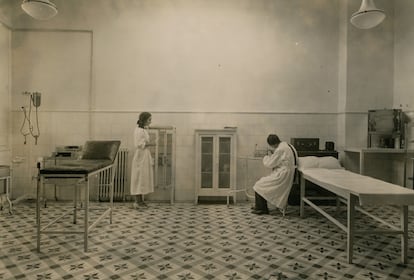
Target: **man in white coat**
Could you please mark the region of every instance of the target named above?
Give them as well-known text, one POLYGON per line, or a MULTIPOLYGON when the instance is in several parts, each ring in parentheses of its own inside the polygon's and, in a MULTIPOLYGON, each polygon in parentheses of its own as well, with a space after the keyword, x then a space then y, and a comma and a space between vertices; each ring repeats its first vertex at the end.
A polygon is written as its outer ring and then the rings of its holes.
POLYGON ((295 172, 297 155, 296 151, 292 146, 285 142, 280 141, 279 137, 275 134, 270 134, 267 139, 269 147, 268 155, 263 158, 263 163, 265 167, 272 169, 272 171, 270 175, 263 177, 257 181, 253 187, 255 194, 255 206, 252 213, 260 215, 269 213, 267 202, 271 203, 283 211, 284 211, 287 205, 288 197, 293 183, 295 172))

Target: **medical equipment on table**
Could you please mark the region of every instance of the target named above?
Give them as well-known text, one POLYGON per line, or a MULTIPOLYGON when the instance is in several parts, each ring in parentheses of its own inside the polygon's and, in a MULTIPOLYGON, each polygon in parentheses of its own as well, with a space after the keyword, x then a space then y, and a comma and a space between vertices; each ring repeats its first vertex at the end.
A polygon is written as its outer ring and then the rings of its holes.
MULTIPOLYGON (((62 163, 67 160, 71 160, 78 159, 81 157, 82 153, 82 146, 74 145, 71 145, 67 146, 57 146, 51 156, 37 159, 39 163, 40 161, 41 166, 49 166, 52 164, 57 165, 62 163)), ((57 189, 58 184, 54 184, 54 196, 56 202, 58 200, 57 189)), ((45 193, 42 194, 44 205, 44 207, 47 207, 47 199, 45 193)), ((45 191, 44 188, 43 191, 45 191)))

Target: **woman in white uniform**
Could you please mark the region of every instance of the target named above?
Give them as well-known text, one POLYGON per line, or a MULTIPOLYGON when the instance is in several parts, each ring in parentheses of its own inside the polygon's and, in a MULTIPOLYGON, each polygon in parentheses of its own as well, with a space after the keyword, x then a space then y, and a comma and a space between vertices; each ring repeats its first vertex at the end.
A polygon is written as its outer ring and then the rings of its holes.
POLYGON ((134 154, 131 169, 131 182, 130 191, 131 195, 135 195, 135 199, 134 208, 138 208, 140 206, 147 206, 144 202, 143 195, 154 192, 153 173, 153 160, 149 149, 150 143, 150 138, 147 129, 151 122, 152 118, 151 114, 147 112, 142 112, 139 117, 134 133, 134 154))
POLYGON ((267 139, 267 142, 269 146, 269 152, 263 159, 263 163, 265 167, 272 169, 272 171, 270 175, 263 177, 257 181, 253 187, 255 194, 255 206, 252 213, 260 215, 269 213, 267 202, 268 202, 283 210, 286 208, 288 198, 293 182, 295 171, 295 164, 297 156, 295 149, 286 142, 281 142, 278 136, 274 134, 270 134, 267 139))

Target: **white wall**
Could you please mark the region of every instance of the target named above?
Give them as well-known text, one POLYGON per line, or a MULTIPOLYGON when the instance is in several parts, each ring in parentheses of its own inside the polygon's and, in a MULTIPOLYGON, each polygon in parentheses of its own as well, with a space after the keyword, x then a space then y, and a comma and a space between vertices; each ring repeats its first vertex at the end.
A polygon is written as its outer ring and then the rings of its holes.
POLYGON ((8 0, 0 0, 0 164, 5 165, 10 165, 12 155, 11 144, 12 139, 11 134, 11 80, 11 32, 12 10, 13 12, 12 2, 8 0))
POLYGON ((32 20, 16 6, 13 39, 13 65, 14 155, 27 156, 27 160, 18 171, 23 176, 15 180, 19 190, 24 193, 31 179, 26 175, 34 172, 33 167, 37 157, 50 154, 57 145, 81 144, 87 139, 122 139, 123 146, 131 148, 133 128, 140 111, 147 110, 153 113, 153 124, 171 125, 177 128, 177 200, 191 200, 194 192, 194 128, 221 128, 225 126, 238 126, 239 154, 252 154, 256 143, 264 147, 267 133, 276 132, 287 142, 292 137, 321 137, 321 148, 325 141, 336 141, 337 78, 338 74, 337 1, 252 1, 206 1, 202 0, 162 1, 57 1, 59 15, 46 23, 32 20), (32 141, 24 146, 18 130, 21 119, 20 106, 26 103, 21 91, 42 91, 40 114, 41 135, 37 146, 32 141), (90 30, 92 52, 87 47, 87 39, 69 30, 90 30), (91 83, 88 84, 89 71, 88 62, 92 63, 91 83), (40 32, 36 29, 53 29, 53 32, 40 32))
MULTIPOLYGON (((50 21, 35 21, 22 12, 19 5, 15 3, 13 26, 16 30, 13 51, 13 108, 13 150, 15 155, 27 155, 27 161, 21 166, 19 190, 24 193, 31 180, 27 174, 33 173, 34 162, 38 156, 51 154, 56 145, 82 144, 86 139, 121 139, 124 147, 131 148, 132 132, 139 112, 147 110, 153 113, 153 124, 177 127, 177 200, 191 200, 193 195, 194 169, 194 129, 238 126, 239 154, 253 154, 254 144, 263 143, 268 133, 276 132, 285 140, 294 137, 320 137, 322 149, 325 141, 339 142, 341 148, 352 140, 357 145, 366 145, 365 112, 373 106, 392 107, 393 67, 388 67, 393 55, 392 36, 392 13, 381 26, 369 31, 353 30, 348 20, 350 14, 359 8, 360 1, 354 0, 344 3, 338 0, 211 0, 133 0, 71 1, 54 0, 60 13, 50 21), (24 146, 19 131, 22 116, 19 107, 25 103, 21 90, 42 91, 42 105, 40 109, 40 122, 42 133, 37 146, 31 141, 24 146), (41 53, 41 62, 25 54, 31 52, 41 53), (367 79, 362 79, 370 70, 375 72, 367 79), (347 23, 340 28, 339 22, 345 19, 347 23), (365 50, 365 45, 377 48, 365 50), (83 31, 82 36, 72 31, 83 31)), ((389 8, 393 4, 378 0, 376 6, 389 8)))
POLYGON ((11 31, 7 26, 0 23, 0 94, 0 165, 9 165, 11 160, 11 112, 10 108, 11 104, 11 95, 10 97, 11 84, 10 82, 11 76, 10 72, 11 68, 11 31))
POLYGON ((335 112, 337 101, 337 9, 337 1, 295 1, 245 0, 207 1, 203 0, 159 1, 148 0, 136 1, 55 1, 59 8, 59 16, 48 22, 38 22, 19 16, 14 27, 49 27, 61 29, 92 29, 94 38, 93 54, 94 90, 93 109, 100 110, 154 111, 273 112, 335 112), (319 102, 317 98, 323 98, 325 102, 319 102))
MULTIPOLYGON (((393 60, 394 54, 394 38, 393 34, 394 22, 394 5, 393 1, 379 0, 375 1, 377 7, 386 11, 386 18, 381 24, 371 29, 358 29, 348 22, 346 37, 346 84, 341 87, 346 87, 346 97, 342 105, 346 113, 344 117, 345 127, 344 135, 346 147, 366 147, 367 143, 367 114, 368 110, 375 109, 393 108, 393 88, 394 82, 393 78, 394 68, 393 60)), ((358 10, 361 3, 359 0, 347 1, 347 18, 349 19, 354 12, 358 10)))
POLYGON ((12 1, 8 0, 0 0, 0 22, 5 25, 10 26, 12 25, 12 19, 14 10, 13 7, 14 3, 12 1))
MULTIPOLYGON (((405 111, 409 111, 408 115, 410 123, 409 123, 407 131, 407 144, 409 149, 414 150, 414 80, 412 76, 414 69, 414 58, 412 48, 414 41, 414 27, 412 23, 412 16, 414 9, 414 5, 413 1, 406 0, 396 1, 395 10, 395 23, 394 27, 395 41, 394 64, 395 65, 394 80, 394 100, 393 98, 394 107, 401 108, 405 111)), ((408 176, 413 177, 414 161, 412 160, 407 163, 408 176)), ((412 180, 407 182, 407 186, 414 186, 412 180)))
POLYGON ((394 28, 395 38, 395 48, 394 63, 395 67, 394 80, 394 100, 393 98, 394 107, 401 108, 405 111, 410 111, 408 115, 410 122, 407 133, 408 147, 413 150, 414 148, 414 80, 412 76, 414 69, 414 57, 412 53, 412 48, 414 41, 414 28, 412 22, 412 13, 414 10, 414 5, 413 1, 401 0, 403 1, 397 1, 395 8, 395 24, 394 28))
POLYGON ((414 43, 414 27, 412 23, 412 13, 414 10, 414 2, 407 0, 401 0, 395 2, 395 24, 394 28, 395 40, 394 65, 395 65, 394 80, 394 96, 393 103, 396 108, 400 107, 404 110, 410 111, 414 111, 414 80, 412 76, 414 69, 414 57, 412 54, 412 46, 414 43))

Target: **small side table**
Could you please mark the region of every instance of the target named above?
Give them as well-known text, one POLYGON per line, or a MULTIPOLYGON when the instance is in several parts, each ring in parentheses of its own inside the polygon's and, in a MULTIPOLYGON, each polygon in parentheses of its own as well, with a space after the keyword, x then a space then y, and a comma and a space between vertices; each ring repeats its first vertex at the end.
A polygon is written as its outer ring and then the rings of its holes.
POLYGON ((11 170, 10 166, 4 165, 0 165, 0 181, 3 182, 4 186, 3 193, 0 194, 0 209, 3 210, 4 204, 4 199, 8 202, 9 206, 9 213, 12 214, 12 203, 10 199, 11 185, 11 170))

